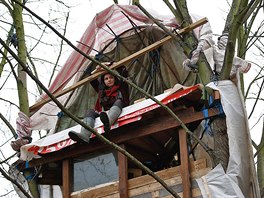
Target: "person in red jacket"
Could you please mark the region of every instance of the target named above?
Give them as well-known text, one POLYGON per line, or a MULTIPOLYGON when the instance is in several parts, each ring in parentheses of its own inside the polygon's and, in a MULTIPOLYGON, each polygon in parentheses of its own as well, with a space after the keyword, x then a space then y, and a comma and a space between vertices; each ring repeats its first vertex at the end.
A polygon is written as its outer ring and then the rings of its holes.
MULTIPOLYGON (((90 109, 83 120, 85 124, 89 125, 90 127, 94 127, 95 119, 100 115, 100 119, 104 125, 104 131, 109 132, 112 124, 117 120, 122 111, 122 108, 129 105, 129 89, 128 84, 109 73, 103 75, 97 80, 91 81, 91 84, 98 94, 98 97, 95 105, 95 109, 90 109), (105 112, 108 111, 108 113, 105 112)), ((82 143, 89 143, 90 141, 91 132, 83 127, 82 127, 80 133, 74 131, 70 131, 68 135, 73 140, 82 143)), ((129 75, 124 65, 116 69, 119 73, 121 75, 126 78, 129 75)))

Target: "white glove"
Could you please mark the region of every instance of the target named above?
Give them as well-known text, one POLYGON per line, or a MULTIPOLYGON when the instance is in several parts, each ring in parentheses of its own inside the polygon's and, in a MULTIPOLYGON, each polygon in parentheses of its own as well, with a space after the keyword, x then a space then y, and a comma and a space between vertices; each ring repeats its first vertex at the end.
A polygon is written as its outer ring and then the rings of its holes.
POLYGON ((183 66, 184 70, 191 71, 196 72, 194 73, 198 72, 198 68, 196 64, 192 64, 191 60, 192 61, 193 60, 187 59, 184 61, 183 62, 183 66))
POLYGON ((187 59, 183 61, 183 66, 184 70, 191 71, 190 63, 190 59, 187 59))
POLYGON ((238 57, 234 57, 233 64, 230 75, 232 75, 236 73, 237 71, 237 70, 241 73, 246 73, 250 70, 251 66, 251 62, 250 64, 249 62, 238 57))
POLYGON ((194 69, 194 67, 197 63, 198 62, 201 51, 206 49, 210 47, 210 46, 206 40, 203 39, 199 41, 196 49, 192 52, 191 57, 190 59, 186 59, 183 63, 183 68, 188 71, 190 71, 194 69))
POLYGON ((228 40, 228 34, 225 33, 223 34, 218 38, 217 45, 219 49, 224 50, 226 47, 228 40))
POLYGON ((248 64, 243 65, 237 69, 242 73, 246 73, 250 70, 251 66, 251 63, 246 63, 248 64))

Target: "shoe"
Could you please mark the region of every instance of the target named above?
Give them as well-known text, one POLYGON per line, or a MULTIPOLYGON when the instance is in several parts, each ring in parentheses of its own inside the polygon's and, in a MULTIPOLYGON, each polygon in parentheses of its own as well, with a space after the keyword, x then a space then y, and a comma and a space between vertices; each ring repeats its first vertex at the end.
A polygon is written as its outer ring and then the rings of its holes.
MULTIPOLYGON (((88 145, 90 141, 91 131, 90 131, 83 127, 81 127, 81 131, 80 133, 73 131, 69 131, 69 133, 68 134, 71 139, 79 143, 88 143, 88 145)), ((94 127, 95 119, 91 117, 85 117, 83 121, 85 124, 93 128, 94 127)))
POLYGON ((104 126, 104 130, 106 133, 110 131, 111 127, 110 122, 108 116, 106 112, 101 112, 100 115, 100 119, 102 122, 104 126))

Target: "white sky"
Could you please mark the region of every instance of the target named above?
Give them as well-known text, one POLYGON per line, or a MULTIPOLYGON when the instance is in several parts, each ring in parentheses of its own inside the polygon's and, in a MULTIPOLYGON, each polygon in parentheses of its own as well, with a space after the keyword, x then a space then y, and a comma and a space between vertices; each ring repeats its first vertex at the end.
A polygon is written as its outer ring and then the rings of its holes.
MULTIPOLYGON (((96 13, 104 9, 113 4, 112 0, 73 0, 64 0, 63 2, 70 4, 75 5, 71 10, 69 23, 68 30, 66 36, 74 45, 79 40, 87 27, 91 21, 94 17, 96 13)), ((190 13, 197 14, 208 18, 212 28, 214 35, 220 35, 224 27, 225 21, 227 14, 228 6, 226 1, 212 0, 188 0, 188 5, 190 13)), ((162 0, 144 0, 140 1, 145 8, 148 8, 165 15, 169 14, 170 12, 164 4, 162 0)), ((73 49, 69 49, 65 50, 60 64, 63 64, 73 49)), ((44 19, 48 19, 47 13, 45 11, 41 12, 42 8, 40 6, 37 13, 41 15, 44 19)), ((0 197, 5 191, 5 189, 9 188, 8 184, 3 186, 0 191, 0 197)), ((260 136, 254 132, 254 140, 258 143, 260 136)), ((130 1, 118 1, 122 4, 126 4, 130 1)), ((7 153, 11 149, 8 144, 6 148, 7 153)), ((47 56, 51 56, 48 52, 42 51, 47 56)), ((32 97, 30 102, 33 102, 36 98, 32 97)), ((0 93, 0 97, 4 97, 3 92, 0 93)), ((15 128, 15 119, 13 119, 13 125, 15 128)), ((0 37, 3 34, 0 28, 0 37)), ((16 94, 16 90, 13 90, 13 94, 16 94)), ((5 111, 12 111, 12 109, 8 109, 5 111)), ((0 178, 1 182, 6 180, 0 178)), ((5 157, 9 156, 5 153, 5 157)), ((17 114, 13 117, 16 118, 17 114)), ((5 150, 2 147, 1 150, 5 150)), ((2 157, 0 154, 0 160, 2 157)), ((7 184, 4 181, 3 184, 7 184)), ((1 78, 0 83, 2 84, 1 78)), ((1 111, 2 115, 4 113, 1 111)), ((2 126, 0 124, 0 129, 2 126)))

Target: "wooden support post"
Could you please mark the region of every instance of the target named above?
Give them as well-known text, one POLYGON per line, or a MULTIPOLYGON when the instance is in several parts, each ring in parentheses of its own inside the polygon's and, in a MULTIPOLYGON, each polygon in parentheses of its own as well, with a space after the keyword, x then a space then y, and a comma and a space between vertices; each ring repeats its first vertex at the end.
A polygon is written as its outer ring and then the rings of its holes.
POLYGON ((191 185, 190 180, 189 163, 189 157, 187 145, 186 133, 184 129, 180 128, 179 130, 179 134, 180 152, 180 159, 181 163, 180 167, 182 179, 183 189, 183 198, 191 198, 191 185))
POLYGON ((62 172, 63 170, 62 176, 63 174, 62 178, 63 196, 63 198, 70 198, 71 196, 71 190, 72 182, 71 184, 72 179, 72 175, 71 172, 72 174, 71 164, 69 159, 67 159, 63 160, 63 162, 62 167, 63 165, 62 172))
MULTIPOLYGON (((118 154, 118 159, 119 177, 119 193, 120 197, 124 198, 128 198, 128 168, 127 157, 121 153, 119 151, 118 154)), ((124 149, 125 149, 125 145, 123 144, 119 146, 123 148, 124 149)))

